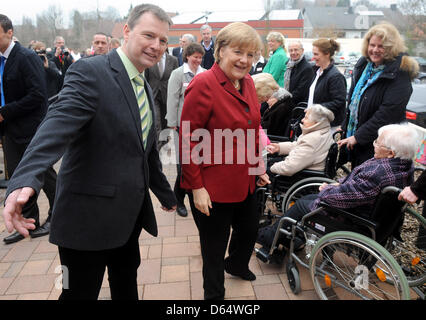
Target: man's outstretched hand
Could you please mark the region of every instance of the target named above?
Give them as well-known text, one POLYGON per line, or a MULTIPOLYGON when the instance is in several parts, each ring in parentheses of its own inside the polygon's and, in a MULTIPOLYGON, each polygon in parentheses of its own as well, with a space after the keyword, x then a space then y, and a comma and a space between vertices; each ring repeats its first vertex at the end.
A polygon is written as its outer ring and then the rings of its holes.
POLYGON ((27 238, 29 235, 29 230, 35 230, 35 219, 27 219, 22 216, 22 208, 35 193, 34 189, 27 187, 15 190, 11 193, 10 193, 5 202, 5 207, 3 211, 3 216, 6 228, 10 234, 14 229, 27 238))

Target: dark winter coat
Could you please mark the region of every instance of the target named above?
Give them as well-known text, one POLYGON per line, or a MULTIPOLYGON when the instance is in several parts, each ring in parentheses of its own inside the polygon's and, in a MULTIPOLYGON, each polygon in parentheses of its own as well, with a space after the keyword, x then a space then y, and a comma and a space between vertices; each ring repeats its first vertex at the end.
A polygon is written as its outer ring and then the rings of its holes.
POLYGON ((267 129, 267 134, 270 135, 285 136, 287 132, 289 121, 291 117, 292 107, 291 96, 287 96, 282 99, 278 101, 271 107, 265 110, 263 114, 261 124, 263 129, 267 129))
MULTIPOLYGON (((356 166, 373 157, 374 153, 373 141, 378 137, 378 129, 383 126, 394 123, 399 123, 405 121, 406 106, 412 93, 412 89, 411 80, 414 75, 412 71, 415 67, 416 61, 407 56, 399 55, 396 59, 387 63, 384 70, 377 80, 369 87, 365 91, 360 100, 360 104, 358 110, 358 125, 354 135, 357 142, 351 154, 351 162, 356 166)), ((351 88, 349 94, 349 106, 354 89, 364 70, 367 65, 368 61, 365 57, 361 57, 354 68, 351 88)), ((349 112, 347 109, 345 120, 342 125, 342 129, 346 130, 349 119, 349 112)))
POLYGON ((309 88, 314 78, 314 73, 313 68, 304 57, 297 65, 293 67, 290 78, 289 92, 293 95, 292 100, 295 107, 299 102, 308 102, 309 92, 309 88))
MULTIPOLYGON (((318 80, 315 88, 313 102, 315 104, 320 104, 332 111, 335 117, 334 121, 331 123, 331 127, 342 125, 341 124, 344 118, 346 103, 347 86, 346 81, 342 73, 334 66, 333 60, 330 65, 323 71, 323 73, 318 80)), ((314 66, 314 73, 315 75, 319 67, 314 66)), ((316 76, 314 76, 309 86, 314 82, 316 76)))

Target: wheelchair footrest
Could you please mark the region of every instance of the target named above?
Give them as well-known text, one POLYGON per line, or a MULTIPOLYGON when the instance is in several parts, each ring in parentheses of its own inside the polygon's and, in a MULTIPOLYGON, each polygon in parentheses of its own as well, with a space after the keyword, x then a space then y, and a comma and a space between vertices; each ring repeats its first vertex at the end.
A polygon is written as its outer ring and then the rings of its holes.
POLYGON ((265 263, 268 263, 270 258, 269 251, 267 248, 261 247, 263 248, 257 248, 255 249, 256 253, 256 257, 260 260, 265 263))

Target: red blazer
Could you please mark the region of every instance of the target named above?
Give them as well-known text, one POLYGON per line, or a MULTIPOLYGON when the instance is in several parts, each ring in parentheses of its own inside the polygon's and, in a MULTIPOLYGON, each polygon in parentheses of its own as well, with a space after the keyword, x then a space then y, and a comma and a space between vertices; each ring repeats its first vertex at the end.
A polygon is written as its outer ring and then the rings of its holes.
POLYGON ((214 64, 211 69, 196 76, 190 84, 186 91, 180 126, 180 159, 182 167, 181 187, 188 190, 205 187, 213 202, 230 203, 244 201, 249 193, 254 193, 256 175, 263 174, 265 170, 261 169, 254 174, 249 169, 259 168, 259 139, 260 109, 253 81, 249 75, 240 81, 242 93, 238 92, 218 65, 214 64), (226 128, 231 137, 226 139, 221 136, 226 128))

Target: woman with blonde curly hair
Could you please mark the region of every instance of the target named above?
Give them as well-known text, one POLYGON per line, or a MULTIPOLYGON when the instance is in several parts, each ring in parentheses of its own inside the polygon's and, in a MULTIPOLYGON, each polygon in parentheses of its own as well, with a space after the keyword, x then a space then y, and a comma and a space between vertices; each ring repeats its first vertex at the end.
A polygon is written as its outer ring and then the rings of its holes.
POLYGON ((407 56, 404 41, 396 28, 391 23, 382 23, 372 27, 364 37, 362 51, 363 55, 354 67, 352 86, 348 98, 348 106, 342 127, 347 137, 339 142, 339 146, 346 146, 351 163, 353 168, 361 164, 372 157, 374 153, 373 141, 377 138, 377 129, 385 125, 405 121, 405 114, 406 106, 412 93, 412 87, 411 82, 415 77, 419 69, 418 63, 413 59, 407 56))

